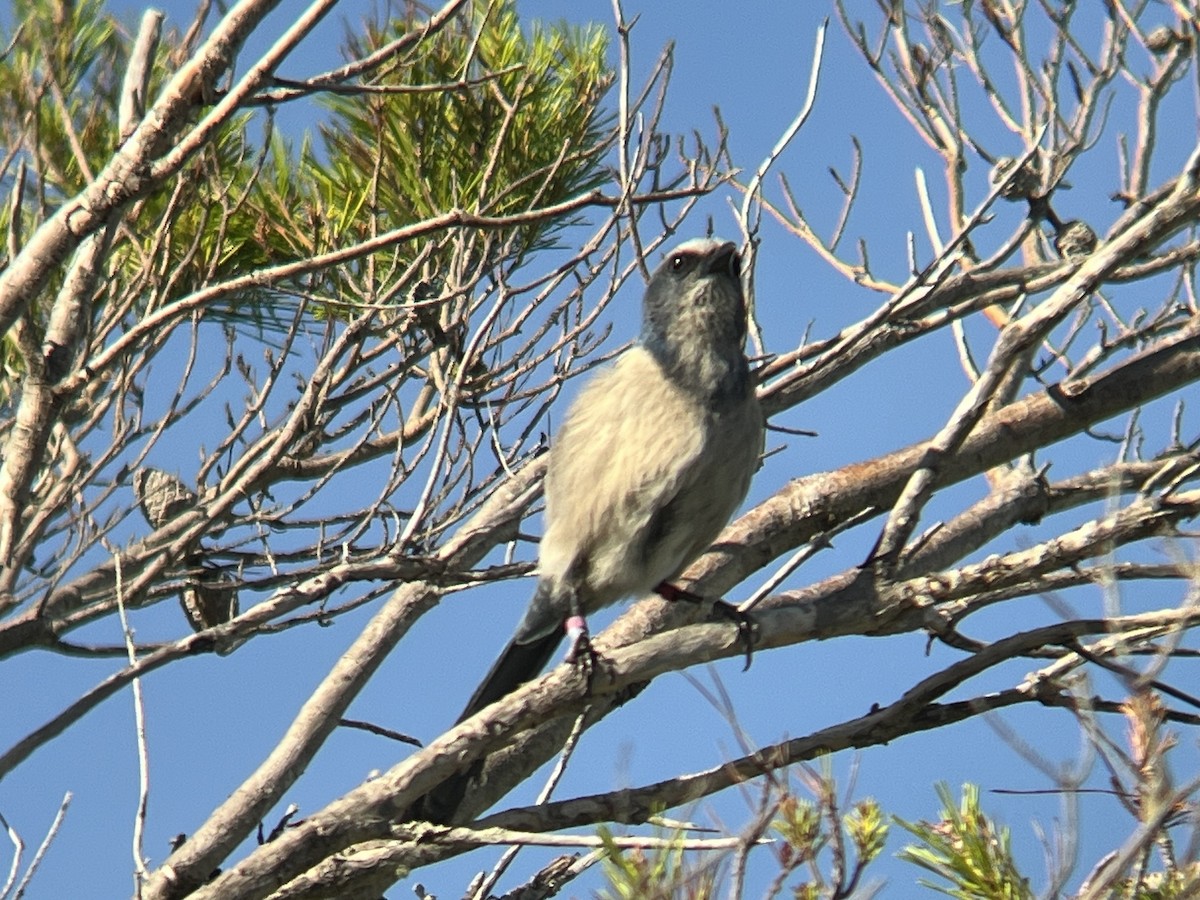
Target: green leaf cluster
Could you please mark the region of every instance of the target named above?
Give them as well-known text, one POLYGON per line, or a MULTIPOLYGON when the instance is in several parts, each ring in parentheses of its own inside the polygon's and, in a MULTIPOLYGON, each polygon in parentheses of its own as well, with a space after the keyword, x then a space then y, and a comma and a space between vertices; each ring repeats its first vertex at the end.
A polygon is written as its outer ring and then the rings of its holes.
POLYGON ((655 837, 669 836, 668 845, 649 851, 619 848, 612 840, 612 833, 602 827, 599 831, 606 850, 603 867, 610 890, 601 891, 599 896, 605 900, 646 900, 657 897, 685 898, 689 900, 709 900, 718 896, 717 871, 716 866, 689 866, 681 843, 685 833, 680 829, 669 833, 663 829, 656 829, 655 837))
POLYGON ((869 797, 855 802, 848 812, 841 813, 836 802, 836 784, 830 771, 810 773, 809 784, 818 800, 814 802, 786 792, 781 799, 770 830, 777 839, 775 851, 780 870, 778 881, 781 885, 790 873, 806 869, 811 880, 796 883, 791 889, 793 896, 805 900, 849 895, 860 882, 866 869, 884 849, 889 831, 888 823, 877 801, 869 797), (827 851, 832 858, 833 864, 825 867, 822 855, 827 851), (847 855, 846 839, 854 850, 853 859, 847 855))
MULTIPOLYGON (((321 150, 306 144, 299 155, 300 166, 277 168, 256 198, 265 220, 279 223, 295 254, 309 254, 361 240, 451 211, 499 217, 552 205, 601 184, 607 177, 601 163, 611 138, 611 120, 599 105, 613 78, 607 60, 607 34, 603 29, 534 23, 526 33, 511 2, 481 8, 419 45, 413 55, 373 78, 368 92, 328 94, 323 101, 333 115, 320 126, 321 150), (296 170, 312 178, 297 181, 296 170)), ((454 254, 439 249, 422 267, 433 288, 449 270, 476 269, 519 259, 528 252, 548 246, 573 219, 559 217, 496 232, 465 234, 454 254)), ((349 42, 349 55, 356 59, 374 54, 419 26, 410 13, 370 25, 349 42)), ((383 286, 356 280, 354 284, 326 285, 343 299, 378 300, 383 286)), ((401 245, 390 265, 394 272, 413 262, 422 247, 401 245)), ((365 266, 348 266, 358 280, 367 274, 365 266)))
POLYGON ((115 20, 104 14, 102 0, 81 0, 76 4, 59 0, 13 0, 12 15, 17 27, 10 49, 0 60, 0 127, 5 149, 5 187, 11 188, 11 158, 25 159, 30 170, 39 174, 30 192, 29 210, 51 211, 86 185, 89 176, 104 164, 114 147, 116 112, 127 43, 115 20))
POLYGON ((1150 873, 1141 873, 1139 877, 1132 877, 1124 879, 1118 884, 1115 896, 1119 900, 1186 900, 1200 895, 1200 862, 1193 861, 1188 865, 1166 871, 1150 873))
MULTIPOLYGON (((111 250, 109 279, 97 305, 138 311, 263 267, 308 259, 451 210, 498 216, 550 205, 601 183, 612 130, 600 103, 612 80, 604 29, 535 24, 523 30, 512 3, 480 5, 353 82, 335 83, 333 94, 320 93, 318 134, 292 139, 273 128, 272 97, 263 97, 228 123, 180 172, 127 210, 111 250)), ((0 140, 7 149, 3 186, 11 193, 18 161, 27 165, 19 231, 27 235, 86 185, 118 148, 117 103, 132 36, 97 0, 16 0, 13 13, 20 25, 10 52, 0 60, 0 140)), ((422 259, 425 281, 453 265, 487 267, 549 245, 571 219, 547 217, 519 228, 486 234, 445 239, 434 248, 400 244, 369 256, 356 255, 270 288, 252 288, 206 315, 260 326, 291 314, 278 306, 282 292, 318 298, 317 311, 409 297, 395 282, 415 259, 422 259)), ((402 11, 390 9, 346 40, 346 56, 355 60, 425 25, 412 3, 402 11)), ((152 99, 189 54, 183 38, 172 31, 162 38, 148 95, 152 99)), ((47 307, 44 299, 30 313, 36 326, 47 307)), ((4 229, 10 228, 8 204, 1 204, 4 229)))
MULTIPOLYGON (((478 12, 472 27, 451 29, 420 48, 416 58, 382 76, 376 84, 399 92, 329 97, 335 121, 320 128, 329 159, 325 189, 345 195, 359 194, 369 174, 378 171, 375 204, 385 228, 406 224, 455 208, 488 215, 504 215, 555 202, 599 184, 604 177, 595 164, 609 120, 598 112, 599 102, 613 79, 606 62, 607 34, 603 29, 533 24, 528 35, 522 31, 512 2, 478 12)), ((363 39, 350 44, 355 57, 375 52, 415 26, 411 19, 391 18, 381 27, 368 27, 363 39)))
POLYGON ((907 846, 898 856, 936 875, 949 885, 922 879, 920 883, 944 894, 964 900, 1032 900, 1033 895, 1027 879, 1021 875, 1012 856, 1009 829, 997 826, 980 808, 978 785, 967 784, 963 787, 961 803, 956 804, 948 786, 941 782, 936 788, 942 807, 940 821, 911 823, 897 819, 900 825, 916 837, 920 843, 907 846))

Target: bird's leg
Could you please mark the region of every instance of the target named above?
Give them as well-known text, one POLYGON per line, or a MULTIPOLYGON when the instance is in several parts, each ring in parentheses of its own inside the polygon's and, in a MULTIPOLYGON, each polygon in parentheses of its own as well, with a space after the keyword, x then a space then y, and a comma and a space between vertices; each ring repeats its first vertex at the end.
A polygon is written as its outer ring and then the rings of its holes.
POLYGON ((565 657, 566 661, 573 663, 582 656, 588 656, 595 652, 591 648, 588 626, 584 617, 579 615, 572 615, 566 621, 564 627, 568 641, 568 649, 565 657))
POLYGON ((695 593, 679 587, 669 582, 663 581, 654 588, 654 592, 664 599, 670 602, 683 601, 695 603, 701 603, 706 602, 706 598, 701 595, 695 593))
POLYGON ((571 614, 563 625, 568 641, 568 649, 565 657, 566 661, 581 668, 586 675, 588 695, 592 693, 595 674, 603 660, 591 644, 587 623, 578 600, 577 594, 573 589, 570 594, 570 606, 571 614))
POLYGON ((745 649, 746 661, 743 671, 749 670, 752 660, 753 647, 755 642, 755 624, 751 615, 741 610, 736 606, 720 599, 713 600, 664 581, 655 587, 654 592, 669 602, 684 601, 692 603, 711 603, 713 611, 731 621, 737 626, 739 639, 745 649))

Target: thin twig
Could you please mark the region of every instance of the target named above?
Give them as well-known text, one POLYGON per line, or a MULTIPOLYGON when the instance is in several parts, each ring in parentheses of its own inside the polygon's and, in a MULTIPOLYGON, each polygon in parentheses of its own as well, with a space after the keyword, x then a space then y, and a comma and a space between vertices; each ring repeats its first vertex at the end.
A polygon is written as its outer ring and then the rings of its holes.
MULTIPOLYGON (((135 737, 138 755, 139 777, 138 801, 132 830, 132 848, 135 876, 135 895, 141 896, 141 886, 149 873, 144 852, 144 839, 149 790, 149 762, 144 701, 141 678, 134 677, 131 682, 135 719, 135 737)), ((127 617, 120 554, 114 554, 117 610, 130 666, 136 666, 138 659, 133 632, 127 617)))

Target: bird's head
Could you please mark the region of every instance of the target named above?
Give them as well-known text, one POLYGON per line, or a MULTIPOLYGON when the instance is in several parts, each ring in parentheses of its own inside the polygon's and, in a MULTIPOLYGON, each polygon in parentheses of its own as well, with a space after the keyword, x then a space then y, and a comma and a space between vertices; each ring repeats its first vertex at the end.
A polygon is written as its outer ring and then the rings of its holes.
POLYGON ((747 312, 740 279, 740 257, 734 243, 708 238, 688 240, 668 253, 651 277, 645 295, 640 343, 657 358, 671 377, 690 389, 715 396, 744 391, 749 368, 743 351, 747 328, 747 312))

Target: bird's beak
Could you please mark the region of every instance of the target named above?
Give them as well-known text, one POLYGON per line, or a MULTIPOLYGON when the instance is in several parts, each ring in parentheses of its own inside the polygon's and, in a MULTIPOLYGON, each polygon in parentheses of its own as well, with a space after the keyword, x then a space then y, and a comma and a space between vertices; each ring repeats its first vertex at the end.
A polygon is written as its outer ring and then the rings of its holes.
POLYGON ((735 280, 740 280, 740 257, 736 245, 731 242, 727 242, 712 250, 706 262, 705 273, 709 275, 723 274, 728 275, 735 280))

